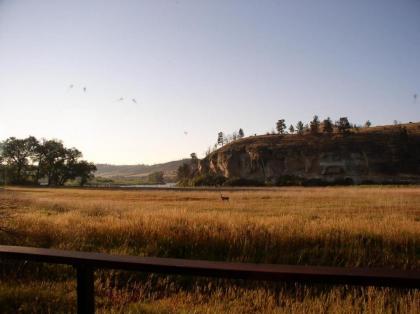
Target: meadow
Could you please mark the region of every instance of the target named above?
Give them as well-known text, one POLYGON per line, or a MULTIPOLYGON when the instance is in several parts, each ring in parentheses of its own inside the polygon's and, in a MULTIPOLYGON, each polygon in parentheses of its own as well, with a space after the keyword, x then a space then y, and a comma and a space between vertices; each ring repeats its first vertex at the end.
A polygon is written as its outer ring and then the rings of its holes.
MULTIPOLYGON (((65 189, 29 188, 10 188, 0 191, 0 203, 1 227, 11 232, 0 232, 0 244, 18 245, 135 255, 243 262, 307 265, 366 267, 385 267, 420 270, 420 187, 366 186, 367 187, 281 188, 230 190, 223 193, 231 198, 229 202, 222 202, 218 191, 204 190, 190 191, 65 189)), ((418 313, 420 309, 420 290, 282 283, 274 284, 270 283, 147 274, 115 271, 97 271, 95 284, 98 313, 355 313, 418 313)), ((19 263, 3 260, 0 276, 0 313, 37 312, 63 313, 75 311, 75 273, 71 267, 19 263)))

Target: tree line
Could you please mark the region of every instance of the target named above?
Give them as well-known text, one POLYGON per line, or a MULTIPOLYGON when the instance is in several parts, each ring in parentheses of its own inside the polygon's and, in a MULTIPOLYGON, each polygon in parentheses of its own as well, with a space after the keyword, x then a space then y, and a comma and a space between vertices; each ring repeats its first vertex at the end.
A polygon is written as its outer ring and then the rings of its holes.
MULTIPOLYGON (((288 129, 286 124, 285 119, 279 119, 276 124, 276 130, 278 134, 284 134, 288 133, 293 134, 302 134, 307 133, 316 134, 323 133, 330 134, 335 131, 342 134, 346 134, 350 133, 351 129, 358 129, 362 127, 358 125, 350 123, 347 117, 340 117, 337 121, 333 122, 330 117, 327 118, 321 121, 316 114, 309 123, 305 124, 301 121, 298 121, 296 125, 291 124, 288 129)), ((373 124, 368 120, 367 120, 363 127, 369 127, 373 124)))
POLYGON ((92 163, 82 160, 82 154, 77 148, 66 148, 60 140, 49 140, 45 139, 39 140, 32 136, 29 137, 21 139, 11 137, 0 143, 0 164, 1 182, 13 184, 29 184, 38 185, 43 181, 49 186, 61 186, 70 180, 78 180, 79 185, 83 186, 89 179, 93 178, 93 174, 97 167, 92 163))
POLYGON ((235 141, 239 139, 245 138, 245 134, 242 128, 241 127, 238 131, 234 131, 234 132, 230 134, 226 134, 222 131, 218 132, 217 137, 216 143, 211 147, 211 146, 205 151, 205 155, 207 156, 218 149, 218 148, 223 146, 224 145, 235 141))
POLYGON ((242 128, 241 127, 237 133, 236 131, 231 134, 224 134, 223 132, 219 132, 218 134, 216 146, 221 145, 219 146, 223 146, 224 145, 242 138, 245 136, 244 132, 242 128))
MULTIPOLYGON (((329 117, 321 121, 317 115, 314 115, 313 119, 308 123, 304 124, 302 121, 298 121, 295 125, 291 124, 288 128, 285 119, 280 119, 276 122, 275 129, 272 130, 271 134, 294 134, 318 134, 322 133, 327 134, 331 134, 335 132, 343 134, 347 134, 351 132, 351 130, 359 130, 362 126, 350 123, 347 117, 340 117, 337 121, 333 122, 331 118, 329 117)), ((231 134, 226 134, 220 131, 217 135, 217 140, 213 147, 209 147, 205 153, 206 157, 221 147, 229 143, 245 137, 244 131, 241 127, 237 133, 236 131, 231 134)), ((370 127, 372 124, 368 119, 363 126, 364 127, 370 127)), ((267 131, 267 136, 271 133, 267 131)))

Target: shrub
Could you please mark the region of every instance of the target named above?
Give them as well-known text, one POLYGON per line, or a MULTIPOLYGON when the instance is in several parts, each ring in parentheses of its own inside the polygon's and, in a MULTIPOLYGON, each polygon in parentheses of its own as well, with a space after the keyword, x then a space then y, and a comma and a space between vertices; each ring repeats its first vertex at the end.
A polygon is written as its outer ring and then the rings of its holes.
POLYGON ((309 178, 311 179, 304 180, 302 183, 303 186, 327 186, 328 184, 329 183, 319 178, 309 178))
POLYGON ((280 186, 293 186, 302 185, 302 181, 304 180, 300 177, 292 175, 285 175, 280 177, 276 180, 275 185, 280 186))
POLYGON ((191 185, 194 186, 219 186, 223 184, 226 180, 226 177, 222 176, 224 175, 217 174, 203 174, 205 175, 201 175, 194 177, 191 181, 191 185))
POLYGON ((348 177, 344 178, 337 178, 333 181, 333 185, 343 185, 347 186, 350 185, 354 185, 354 180, 351 178, 348 177))
POLYGON ((265 184, 263 182, 256 180, 249 179, 236 177, 234 178, 230 178, 226 180, 223 184, 223 186, 264 186, 265 184))

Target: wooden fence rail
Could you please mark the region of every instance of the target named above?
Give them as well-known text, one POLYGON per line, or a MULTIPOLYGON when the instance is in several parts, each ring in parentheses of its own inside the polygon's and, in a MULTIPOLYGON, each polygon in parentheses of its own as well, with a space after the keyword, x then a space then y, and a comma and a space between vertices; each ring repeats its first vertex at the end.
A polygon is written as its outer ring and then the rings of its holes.
POLYGON ((71 265, 77 270, 77 295, 78 313, 94 313, 94 269, 118 269, 145 272, 213 277, 256 280, 296 282, 372 286, 385 286, 407 288, 420 288, 420 271, 403 271, 391 269, 375 268, 353 268, 281 265, 265 264, 237 263, 179 259, 146 257, 120 256, 98 253, 59 250, 27 247, 9 246, 0 246, 0 258, 58 264, 71 265))

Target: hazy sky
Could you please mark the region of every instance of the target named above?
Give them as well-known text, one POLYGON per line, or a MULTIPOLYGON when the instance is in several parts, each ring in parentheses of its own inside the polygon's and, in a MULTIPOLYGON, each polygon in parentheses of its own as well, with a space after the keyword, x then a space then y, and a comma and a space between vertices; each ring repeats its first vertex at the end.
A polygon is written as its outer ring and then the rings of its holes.
POLYGON ((162 162, 189 156, 192 151, 202 155, 206 148, 215 143, 218 131, 229 133, 243 127, 245 134, 264 133, 273 129, 278 119, 285 118, 288 124, 301 120, 308 121, 316 113, 322 118, 346 116, 353 122, 362 123, 369 119, 375 124, 391 123, 394 119, 407 122, 420 120, 420 0, 290 0, 286 1, 174 0, 127 1, 71 0, 0 0, 0 138, 33 136, 62 139, 66 145, 78 147, 89 161, 123 164, 162 162), (416 92, 419 96, 415 104, 413 96, 416 92))

